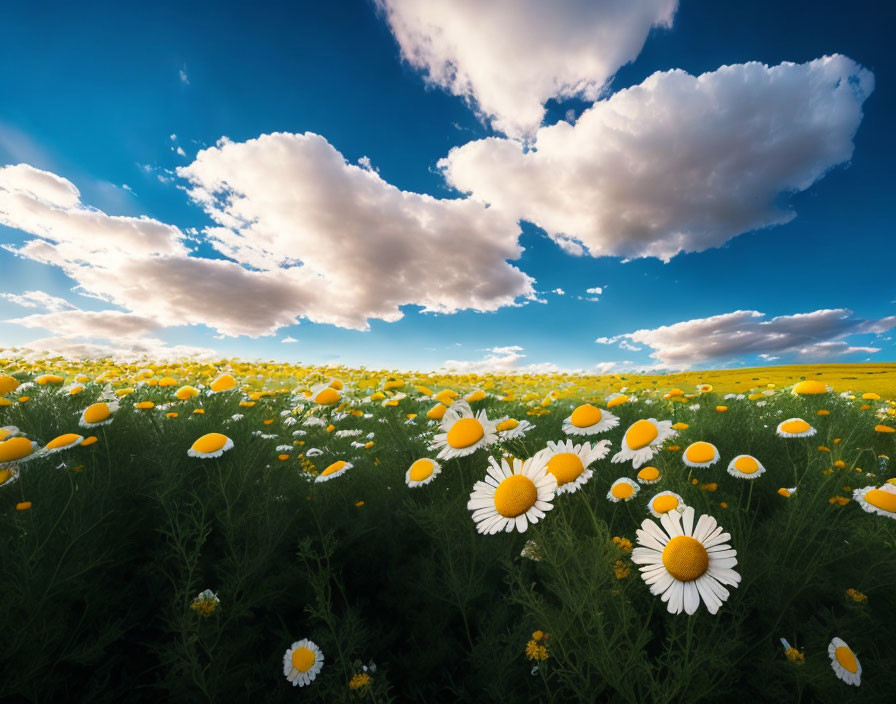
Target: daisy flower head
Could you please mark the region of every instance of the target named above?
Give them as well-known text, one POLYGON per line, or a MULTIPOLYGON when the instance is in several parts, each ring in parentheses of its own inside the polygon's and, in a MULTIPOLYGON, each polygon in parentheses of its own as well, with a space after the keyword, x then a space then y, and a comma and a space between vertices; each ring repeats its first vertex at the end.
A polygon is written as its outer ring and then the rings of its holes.
POLYGON ((660 481, 661 477, 659 470, 653 466, 646 466, 638 471, 636 478, 639 483, 645 485, 651 485, 660 481))
POLYGON ((626 430, 621 443, 622 447, 612 458, 613 463, 623 462, 631 460, 634 469, 637 469, 652 458, 659 450, 665 440, 678 434, 671 426, 671 421, 658 421, 654 418, 637 420, 626 430))
POLYGON ((610 441, 604 440, 594 444, 586 443, 575 445, 569 440, 558 442, 548 441, 547 447, 538 453, 546 463, 546 471, 556 479, 557 485, 557 494, 568 493, 573 493, 583 486, 593 476, 593 470, 589 468, 590 464, 605 457, 609 451, 610 441))
POLYGON ((482 534, 494 534, 502 531, 511 532, 515 529, 521 533, 526 531, 530 523, 536 523, 545 516, 545 512, 553 508, 552 502, 557 486, 555 475, 548 473, 545 456, 539 454, 527 460, 514 459, 510 462, 504 457, 499 464, 494 458, 489 458, 488 473, 484 481, 477 481, 466 506, 471 512, 478 532, 482 534))
POLYGON ((664 491, 657 494, 648 501, 647 508, 654 517, 659 518, 664 514, 673 511, 682 514, 687 507, 681 496, 674 492, 670 491, 664 491))
POLYGON ((637 494, 640 489, 639 485, 632 480, 626 477, 622 477, 613 482, 607 495, 607 499, 612 502, 616 503, 622 500, 627 501, 631 500, 637 494))
POLYGON ((488 419, 484 410, 474 415, 467 401, 456 401, 445 413, 440 424, 441 433, 435 435, 432 444, 432 450, 439 450, 437 459, 448 459, 466 456, 497 441, 496 423, 488 419))
POLYGON ((80 427, 90 428, 105 425, 111 423, 113 419, 112 414, 118 409, 119 405, 117 402, 98 402, 87 407, 82 413, 79 422, 80 427))
POLYGON ((405 477, 406 484, 411 488, 415 488, 423 486, 432 482, 441 471, 441 467, 439 463, 429 458, 420 458, 413 463, 407 471, 405 477))
POLYGON ((571 415, 564 420, 562 428, 564 433, 568 435, 588 435, 602 433, 619 425, 618 417, 591 404, 583 404, 574 409, 571 415))
POLYGON ((311 387, 311 391, 310 400, 314 403, 323 406, 327 406, 337 404, 342 398, 340 391, 332 387, 328 384, 318 384, 311 387))
POLYGON ((0 441, 3 441, 9 438, 19 434, 19 429, 15 426, 5 426, 0 428, 0 441))
POLYGON ((293 643, 289 649, 285 652, 283 660, 283 669, 284 675, 293 686, 304 686, 310 684, 320 672, 324 663, 324 655, 318 646, 307 638, 293 643))
POLYGON ((751 480, 757 478, 766 471, 763 465, 752 455, 739 455, 732 459, 727 467, 727 471, 731 476, 742 479, 751 480))
POLYGON ((660 519, 660 525, 646 518, 637 532, 638 547, 633 550, 631 558, 634 563, 641 565, 641 575, 653 595, 660 596, 671 614, 684 612, 690 615, 696 612, 702 600, 710 614, 715 614, 730 593, 723 585, 738 586, 741 576, 732 569, 737 563, 736 553, 727 542, 731 536, 723 531, 714 518, 704 513, 694 526, 695 513, 693 507, 687 507, 682 514, 672 510, 664 513, 660 519))
POLYGON ((804 420, 799 418, 790 418, 780 423, 777 427, 776 431, 778 436, 785 438, 806 437, 810 437, 816 434, 816 430, 804 420))
POLYGON ((334 462, 324 469, 315 479, 315 483, 321 483, 342 475, 354 466, 351 463, 344 460, 340 460, 335 462, 334 462))
POLYGON ((10 465, 20 464, 40 456, 37 443, 21 436, 13 436, 4 441, 0 442, 0 468, 10 465))
POLYGON ((713 444, 702 441, 698 441, 693 443, 687 447, 682 455, 682 460, 688 467, 703 468, 711 466, 719 460, 720 456, 718 449, 713 444))
POLYGON ((232 440, 223 434, 217 433, 209 433, 202 436, 196 440, 187 452, 189 456, 203 459, 220 457, 225 452, 233 448, 234 444, 232 440))
POLYGON ((513 418, 507 417, 497 422, 496 429, 499 437, 503 440, 515 439, 523 437, 535 426, 527 420, 519 421, 513 418))
POLYGON ((51 454, 75 447, 83 442, 84 437, 78 434, 68 433, 59 436, 50 441, 44 448, 43 452, 47 454, 51 454))
POLYGON ((859 504, 861 508, 867 512, 872 513, 891 518, 896 519, 896 484, 885 483, 879 487, 869 486, 853 490, 853 499, 859 504))
POLYGON ((862 670, 861 665, 853 652, 841 638, 834 637, 828 647, 828 653, 831 660, 831 665, 837 677, 848 684, 855 686, 859 686, 861 682, 861 674, 862 670))

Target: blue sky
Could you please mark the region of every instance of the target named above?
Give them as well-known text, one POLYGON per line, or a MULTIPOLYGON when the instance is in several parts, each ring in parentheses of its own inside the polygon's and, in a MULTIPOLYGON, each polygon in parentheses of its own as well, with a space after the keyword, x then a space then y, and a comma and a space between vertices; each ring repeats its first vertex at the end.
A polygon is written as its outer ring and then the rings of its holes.
POLYGON ((896 287, 885 263, 893 257, 894 63, 885 32, 895 15, 887 3, 727 3, 645 0, 640 17, 588 13, 576 0, 555 4, 556 26, 535 39, 547 59, 529 66, 526 48, 545 23, 531 2, 481 20, 508 41, 500 51, 462 30, 476 16, 463 3, 374 2, 217 4, 56 4, 52 10, 6 6, 0 33, 0 166, 28 164, 0 181, 0 312, 0 347, 27 346, 73 354, 202 348, 223 356, 390 367, 437 368, 454 359, 470 369, 596 369, 710 367, 789 361, 893 361, 896 287), (94 244, 84 214, 128 218, 139 233, 148 217, 169 228, 182 245, 150 251, 135 265, 125 234, 109 252, 94 244), (256 275, 215 281, 219 267, 159 283, 161 299, 117 288, 143 273, 150 287, 160 259, 172 256, 226 262, 256 275), (28 184, 44 171, 78 188, 77 202, 57 202, 28 184), (638 97, 653 73, 673 70, 718 76, 709 88, 664 74, 647 100, 638 97), (239 202, 242 212, 263 213, 258 228, 223 220, 225 196, 239 202), (447 40, 435 42, 436 56, 422 59, 413 37, 444 29, 447 40), (571 45, 583 47, 573 74, 551 73, 553 55, 560 66, 571 45), (613 150, 609 109, 635 126, 613 150), (212 226, 232 228, 227 240, 259 255, 237 254, 205 231, 212 226), (325 142, 259 140, 262 135, 311 132, 325 142), (241 303, 271 295, 271 321, 241 303), (586 81, 595 86, 570 97, 549 87, 586 81), (439 77, 440 61, 452 61, 464 86, 439 77), (329 159, 332 149, 353 165, 366 156, 370 165, 346 171, 329 159), (438 199, 398 204, 393 188, 438 199), (570 129, 536 133, 540 105, 545 128, 566 120, 570 129), (205 202, 195 188, 223 183, 215 199, 205 202), (54 261, 22 245, 49 241, 54 261), (457 215, 446 199, 469 200, 469 210, 457 215), (366 207, 366 187, 384 195, 375 207, 366 207), (430 219, 449 221, 431 242, 430 219), (810 62, 840 54, 833 70, 810 62), (745 106, 757 106, 757 117, 738 123, 745 106), (36 291, 68 302, 50 302, 23 294, 36 291), (797 65, 783 77, 774 71, 784 61, 797 65), (205 310, 203 295, 220 301, 215 310, 205 310), (496 283, 471 295, 476 280, 496 283), (457 312, 422 313, 425 304, 457 312), (34 216, 30 197, 48 206, 34 216), (85 245, 87 263, 70 253, 85 245), (273 229, 278 241, 258 244, 273 229), (750 74, 746 62, 766 64, 750 74), (519 117, 532 107, 536 121, 519 117))

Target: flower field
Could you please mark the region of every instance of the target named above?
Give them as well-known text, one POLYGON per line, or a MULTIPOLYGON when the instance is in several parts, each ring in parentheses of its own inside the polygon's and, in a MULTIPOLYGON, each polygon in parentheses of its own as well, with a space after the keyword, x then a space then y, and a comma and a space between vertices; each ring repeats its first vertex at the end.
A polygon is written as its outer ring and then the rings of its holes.
POLYGON ((662 376, 486 375, 384 372, 224 360, 166 364, 0 359, 0 563, 2 567, 0 700, 126 701, 505 702, 889 701, 896 662, 896 464, 896 365, 826 365, 703 372, 662 376))

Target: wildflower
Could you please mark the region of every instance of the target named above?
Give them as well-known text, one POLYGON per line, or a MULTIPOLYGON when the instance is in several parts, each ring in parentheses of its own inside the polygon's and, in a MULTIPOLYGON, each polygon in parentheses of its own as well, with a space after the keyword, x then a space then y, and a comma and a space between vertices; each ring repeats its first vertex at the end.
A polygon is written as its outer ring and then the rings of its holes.
POLYGON ((339 460, 331 464, 327 467, 315 478, 315 482, 318 483, 324 482, 336 477, 340 476, 353 467, 351 463, 343 460, 339 460))
POLYGON ((519 421, 512 418, 507 418, 497 423, 496 430, 502 439, 512 439, 524 437, 535 426, 527 420, 519 421))
POLYGON ((359 500, 355 504, 354 503, 355 507, 359 508, 365 505, 365 503, 363 500, 359 500))
POLYGON ((652 458, 666 439, 675 435, 676 431, 671 428, 671 421, 661 421, 651 418, 638 420, 627 429, 623 437, 621 450, 613 456, 612 462, 617 463, 632 460, 633 466, 636 469, 652 458))
POLYGON ((624 579, 629 576, 631 568, 630 564, 629 564, 623 560, 616 560, 614 563, 614 574, 617 580, 624 579))
POLYGON ((723 413, 728 411, 728 407, 723 405, 718 405, 720 406, 716 406, 715 410, 720 413, 723 413))
POLYGON ((544 556, 539 547, 532 539, 527 540, 519 556, 535 561, 541 561, 544 556))
POLYGON ((5 426, 0 428, 0 441, 3 441, 9 438, 19 434, 19 429, 15 426, 5 426))
POLYGON ((510 532, 515 529, 521 533, 526 531, 530 523, 537 523, 551 508, 557 485, 554 475, 547 472, 547 461, 541 454, 526 460, 513 459, 512 464, 503 458, 500 464, 493 458, 489 458, 488 474, 484 481, 477 481, 467 505, 472 514, 478 532, 482 534, 492 534, 502 531, 510 532))
POLYGON ((638 482, 644 485, 649 485, 657 483, 661 477, 658 469, 653 466, 647 466, 639 470, 636 477, 638 482))
POLYGON ((817 449, 821 452, 826 452, 830 453, 832 451, 828 447, 823 445, 819 445, 817 449))
POLYGON ((794 385, 791 391, 792 395, 814 395, 823 394, 831 391, 831 388, 821 382, 814 380, 804 380, 794 385))
POLYGON ((850 588, 845 591, 847 597, 854 602, 860 604, 866 602, 868 598, 865 594, 853 588, 850 588))
POLYGON ((88 406, 82 413, 79 422, 80 427, 90 428, 108 424, 112 422, 112 415, 118 408, 117 402, 100 402, 88 406))
POLYGON ((786 639, 782 638, 781 642, 785 650, 785 656, 788 661, 796 665, 800 665, 804 664, 805 658, 804 652, 798 650, 789 644, 786 639))
POLYGON ((188 456, 199 458, 216 458, 221 456, 225 452, 233 448, 234 444, 232 440, 223 434, 217 433, 209 433, 198 438, 187 452, 188 456))
POLYGON ((547 660, 549 656, 547 647, 549 639, 549 634, 544 634, 540 631, 536 631, 533 635, 533 637, 527 644, 525 651, 527 659, 539 662, 547 660), (534 637, 539 634, 539 639, 534 637))
POLYGON ((22 511, 29 510, 32 506, 32 502, 28 501, 23 502, 16 503, 16 511, 22 511))
POLYGON ((296 686, 304 686, 311 683, 321 671, 324 661, 324 655, 316 644, 306 638, 296 642, 285 652, 283 662, 283 672, 289 682, 296 686))
POLYGON ((37 443, 29 440, 21 436, 16 436, 0 442, 0 468, 13 464, 20 464, 35 458, 39 456, 37 443))
POLYGON ((874 427, 875 432, 886 434, 896 433, 896 429, 890 426, 879 424, 874 427))
POLYGON ((574 446, 571 440, 558 442, 548 441, 547 447, 538 453, 547 464, 547 472, 553 475, 557 482, 557 494, 568 493, 575 493, 594 475, 590 465, 596 461, 604 458, 609 451, 610 442, 606 440, 599 441, 593 445, 587 442, 574 446))
POLYGON ((357 673, 353 675, 348 685, 351 690, 356 691, 370 686, 372 679, 365 671, 361 673, 357 673))
POLYGON ((626 477, 622 477, 613 482, 607 495, 607 499, 617 504, 620 500, 629 501, 637 494, 640 489, 639 485, 632 480, 626 477))
POLYGON ((848 684, 856 686, 860 686, 862 668, 854 653, 842 639, 835 637, 830 643, 828 647, 828 653, 831 660, 831 665, 837 677, 848 684))
POLYGON ((791 418, 780 423, 777 427, 777 434, 781 437, 787 438, 802 437, 809 437, 816 434, 816 430, 809 425, 806 421, 799 418, 791 418))
POLYGON ((155 403, 151 401, 143 401, 134 404, 134 408, 138 410, 150 410, 155 408, 155 403))
POLYGON ((44 454, 51 454, 72 448, 82 443, 84 439, 81 435, 71 433, 61 435, 52 440, 44 447, 44 454))
POLYGON ((613 543, 622 550, 627 552, 631 552, 633 548, 631 541, 626 538, 618 536, 615 536, 612 540, 613 543))
POLYGON ((730 475, 737 478, 751 480, 757 478, 766 471, 763 465, 754 457, 750 455, 739 455, 730 461, 727 471, 730 475))
POLYGON ((448 459, 470 455, 479 449, 497 441, 496 423, 488 419, 485 411, 480 411, 475 417, 467 401, 458 401, 447 410, 441 421, 441 432, 433 437, 432 450, 439 450, 438 459, 448 459))
POLYGON ((709 492, 715 492, 718 488, 717 483, 708 483, 706 484, 702 484, 700 487, 701 490, 709 492))
POLYGON ((18 469, 14 466, 10 466, 12 467, 0 468, 0 486, 13 483, 18 477, 18 469))
POLYGON ((790 488, 779 488, 777 492, 780 496, 786 498, 790 498, 790 496, 796 492, 796 487, 790 488))
POLYGON ((95 444, 98 440, 98 436, 89 436, 82 441, 80 447, 86 447, 95 444))
POLYGON ((896 484, 885 483, 879 487, 868 486, 854 490, 853 495, 854 499, 864 511, 882 516, 896 519, 896 484))
POLYGON ((220 602, 219 598, 215 593, 208 589, 206 589, 193 599, 189 607, 201 617, 209 617, 216 609, 220 602))
POLYGON ((687 423, 679 422, 677 422, 671 426, 672 428, 673 429, 678 431, 685 430, 690 427, 687 423))
POLYGON ((727 542, 730 538, 710 515, 702 515, 694 526, 695 511, 688 506, 680 517, 677 511, 669 511, 660 518, 662 528, 653 521, 646 518, 637 532, 639 546, 632 553, 632 561, 641 566, 642 577, 652 594, 661 596, 671 614, 678 614, 683 610, 690 615, 696 612, 702 600, 711 614, 715 614, 730 594, 723 584, 736 587, 742 577, 732 569, 737 563, 736 553, 727 542))
POLYGON ((564 433, 568 435, 588 435, 602 433, 619 425, 618 417, 591 404, 583 404, 574 409, 571 415, 564 420, 562 428, 564 433))
POLYGON ((841 496, 834 496, 829 498, 829 503, 832 505, 837 505, 842 506, 849 502, 849 498, 841 496))
POLYGON ((720 457, 718 449, 712 444, 704 441, 700 441, 691 444, 687 447, 682 456, 682 460, 684 464, 690 467, 703 468, 711 466, 717 462, 720 457))
POLYGON ((406 484, 411 488, 415 488, 423 486, 432 482, 441 471, 441 465, 432 459, 426 458, 420 458, 413 463, 407 471, 405 477, 406 484))

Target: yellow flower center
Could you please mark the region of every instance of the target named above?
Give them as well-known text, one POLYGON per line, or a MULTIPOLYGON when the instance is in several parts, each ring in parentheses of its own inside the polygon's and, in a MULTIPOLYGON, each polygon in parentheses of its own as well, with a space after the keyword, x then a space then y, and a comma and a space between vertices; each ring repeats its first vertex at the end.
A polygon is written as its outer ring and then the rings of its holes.
POLYGON ((813 395, 826 393, 827 389, 825 384, 821 382, 813 380, 807 380, 798 383, 794 386, 793 391, 794 393, 804 395, 813 395))
POLYGON ((31 441, 23 437, 14 437, 0 443, 0 463, 5 463, 21 459, 31 454, 33 450, 31 441))
POLYGON ((303 673, 307 672, 315 663, 315 655, 313 651, 306 647, 303 647, 294 649, 291 659, 293 667, 300 672, 303 673))
POLYGON ((433 462, 429 459, 423 458, 424 459, 419 459, 412 464, 409 471, 409 476, 411 480, 417 482, 422 481, 431 476, 434 470, 433 462))
POLYGON ((707 463, 713 460, 716 453, 715 448, 712 444, 701 441, 692 444, 685 450, 685 458, 694 463, 701 464, 707 463))
POLYGON ((457 449, 469 447, 484 437, 484 430, 480 422, 474 418, 461 418, 453 424, 447 434, 447 443, 452 447, 457 449))
POLYGON ((109 418, 111 411, 106 403, 96 403, 87 408, 84 414, 84 421, 92 424, 101 422, 109 418))
POLYGON ((686 536, 678 536, 671 539, 664 548, 662 555, 662 561, 667 571, 677 580, 684 582, 694 581, 707 572, 709 565, 709 557, 706 549, 701 542, 692 537, 686 536))
POLYGON ((656 498, 653 502, 653 508, 656 513, 665 513, 674 510, 678 507, 678 500, 676 496, 670 495, 663 495, 656 498))
POLYGON ((625 442, 631 450, 638 450, 643 448, 650 444, 658 435, 658 430, 654 423, 648 420, 642 419, 634 423, 628 430, 625 435, 625 442))
POLYGON ((2 469, 0 472, 0 485, 6 483, 12 476, 12 472, 8 469, 2 469))
POLYGON ((321 473, 322 476, 328 476, 342 469, 347 463, 346 461, 338 461, 333 463, 323 470, 321 473))
POLYGON ((659 477, 659 470, 655 467, 651 466, 647 466, 640 470, 637 475, 639 478, 645 481, 656 481, 659 477))
POLYGON ((321 405, 331 405, 337 403, 340 399, 340 395, 338 391, 332 388, 328 387, 318 393, 314 400, 317 403, 321 405))
POLYGON ((621 395, 614 398, 607 402, 607 407, 610 408, 626 403, 628 400, 628 396, 624 395, 621 395))
POLYGON ((519 421, 512 418, 510 418, 500 423, 496 427, 497 431, 503 431, 510 430, 514 429, 519 426, 519 421))
POLYGON ((465 398, 470 402, 474 402, 479 401, 485 398, 486 396, 485 392, 481 390, 475 390, 465 398))
POLYGON ((754 474, 759 468, 759 464, 755 459, 749 456, 743 456, 736 459, 734 465, 736 470, 744 474, 754 474))
POLYGON ((634 493, 634 487, 627 482, 618 482, 611 487, 611 492, 614 497, 620 499, 627 499, 632 497, 634 493))
POLYGON ((857 673, 858 665, 857 659, 851 650, 845 646, 836 647, 835 653, 835 657, 837 661, 844 669, 853 674, 857 673))
POLYGON ((428 418, 436 420, 440 420, 444 415, 447 409, 447 407, 441 403, 439 403, 428 411, 426 414, 428 418))
POLYGON ((580 428, 590 427, 600 422, 602 413, 600 409, 590 404, 585 404, 576 408, 571 415, 570 422, 573 426, 580 428))
POLYGON ((220 392, 232 389, 236 386, 236 381, 231 375, 227 374, 219 377, 211 384, 211 390, 215 392, 220 392))
POLYGON ((801 419, 794 419, 783 423, 781 426, 781 431, 789 434, 798 434, 806 432, 810 429, 810 425, 805 421, 801 419))
POLYGON ((194 442, 192 449, 196 452, 203 454, 209 454, 221 450, 226 444, 228 439, 225 435, 218 433, 210 433, 202 436, 194 442))
POLYGON ((46 447, 48 449, 57 449, 66 447, 77 441, 82 436, 72 433, 65 434, 58 437, 49 442, 46 447))
POLYGON ((896 494, 878 489, 871 489, 865 495, 865 501, 875 507, 888 512, 896 512, 896 494))
POLYGON ((547 467, 547 471, 555 476, 559 487, 578 478, 584 470, 584 466, 580 458, 576 454, 568 452, 555 454, 548 462, 547 467))
POLYGON ((497 512, 504 517, 514 518, 528 511, 534 504, 537 498, 537 490, 533 481, 525 475, 512 475, 501 482, 495 490, 494 501, 497 512))

